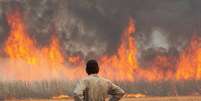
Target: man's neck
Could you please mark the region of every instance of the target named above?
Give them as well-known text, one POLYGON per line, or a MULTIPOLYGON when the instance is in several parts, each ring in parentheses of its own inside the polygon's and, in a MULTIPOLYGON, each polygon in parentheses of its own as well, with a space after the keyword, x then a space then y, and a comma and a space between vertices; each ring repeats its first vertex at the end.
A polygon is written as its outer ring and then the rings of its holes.
POLYGON ((98 77, 98 74, 90 74, 87 76, 91 76, 98 77))

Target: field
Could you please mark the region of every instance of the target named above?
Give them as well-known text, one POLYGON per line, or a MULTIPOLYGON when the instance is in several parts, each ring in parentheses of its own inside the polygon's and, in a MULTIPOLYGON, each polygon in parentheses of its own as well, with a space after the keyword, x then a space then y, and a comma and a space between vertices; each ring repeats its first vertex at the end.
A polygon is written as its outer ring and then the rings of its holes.
MULTIPOLYGON (((193 80, 189 81, 184 81, 180 82, 180 81, 175 82, 171 81, 151 82, 120 82, 114 82, 117 84, 121 87, 128 93, 121 101, 201 101, 201 81, 196 81, 193 80), (170 97, 165 97, 165 96, 169 96, 170 97)), ((8 99, 4 101, 73 101, 70 97, 74 88, 75 82, 73 81, 61 81, 53 80, 51 81, 36 81, 28 82, 20 81, 4 82, 0 82, 0 101, 4 100, 2 99, 8 99), (18 100, 20 99, 26 99, 24 100, 18 100)))
MULTIPOLYGON (((152 97, 138 98, 124 98, 120 101, 201 101, 201 96, 180 96, 178 97, 152 97)), ((55 100, 51 99, 47 100, 41 99, 36 100, 32 99, 29 99, 25 100, 4 100, 7 101, 74 101, 71 99, 61 99, 55 100)))
MULTIPOLYGON (((35 81, 29 82, 19 81, 1 82, 0 80, 0 98, 13 98, 13 97, 18 99, 31 98, 43 99, 50 98, 54 96, 64 95, 68 95, 71 96, 75 85, 75 81, 64 81, 53 80, 49 81, 35 81)), ((144 81, 138 82, 114 82, 117 84, 121 87, 129 94, 134 94, 138 93, 143 94, 150 96, 194 96, 201 95, 201 80, 197 81, 191 80, 187 81, 176 81, 178 82, 173 81, 169 81, 151 82, 142 82, 144 81)))

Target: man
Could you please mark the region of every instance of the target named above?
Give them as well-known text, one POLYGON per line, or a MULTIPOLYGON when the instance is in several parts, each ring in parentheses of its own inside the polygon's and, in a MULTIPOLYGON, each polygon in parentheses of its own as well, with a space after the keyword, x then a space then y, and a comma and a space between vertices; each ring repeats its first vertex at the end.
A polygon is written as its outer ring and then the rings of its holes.
POLYGON ((100 77, 97 75, 99 72, 99 67, 97 62, 95 61, 97 60, 89 60, 86 65, 86 71, 88 75, 89 76, 83 79, 78 82, 75 89, 73 93, 74 93, 74 97, 75 101, 105 101, 105 99, 109 94, 110 96, 109 101, 119 101, 123 96, 125 92, 124 91, 124 90, 119 87, 111 82, 111 81, 100 77))

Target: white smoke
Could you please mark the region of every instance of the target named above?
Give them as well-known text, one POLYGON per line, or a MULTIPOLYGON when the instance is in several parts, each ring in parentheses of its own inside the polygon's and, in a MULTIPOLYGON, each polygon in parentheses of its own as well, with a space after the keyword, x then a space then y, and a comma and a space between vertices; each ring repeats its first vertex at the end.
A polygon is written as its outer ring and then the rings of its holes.
POLYGON ((168 39, 166 35, 167 35, 167 32, 166 32, 159 28, 154 28, 152 31, 150 39, 149 47, 154 48, 159 48, 160 47, 165 49, 169 49, 169 46, 168 39))

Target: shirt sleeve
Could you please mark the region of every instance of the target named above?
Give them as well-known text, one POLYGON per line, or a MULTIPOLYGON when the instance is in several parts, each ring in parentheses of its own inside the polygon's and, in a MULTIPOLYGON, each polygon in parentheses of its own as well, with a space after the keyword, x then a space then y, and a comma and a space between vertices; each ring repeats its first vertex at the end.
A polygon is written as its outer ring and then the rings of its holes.
POLYGON ((110 83, 110 87, 108 92, 109 96, 110 94, 111 96, 109 100, 110 101, 118 101, 122 98, 125 93, 125 91, 118 86, 111 82, 110 83))
POLYGON ((85 86, 84 80, 80 80, 77 84, 73 92, 74 100, 75 101, 84 101, 84 93, 83 95, 85 88, 86 90, 86 84, 85 86))

